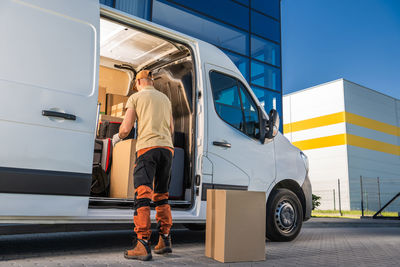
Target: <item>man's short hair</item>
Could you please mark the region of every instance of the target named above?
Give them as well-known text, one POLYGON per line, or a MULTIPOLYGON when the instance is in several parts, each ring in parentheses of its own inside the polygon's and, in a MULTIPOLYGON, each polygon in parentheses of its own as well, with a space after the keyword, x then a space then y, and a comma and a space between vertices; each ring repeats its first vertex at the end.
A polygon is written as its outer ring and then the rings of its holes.
POLYGON ((152 75, 151 71, 147 70, 142 70, 138 73, 137 74, 135 78, 136 80, 143 79, 147 79, 152 80, 152 75))

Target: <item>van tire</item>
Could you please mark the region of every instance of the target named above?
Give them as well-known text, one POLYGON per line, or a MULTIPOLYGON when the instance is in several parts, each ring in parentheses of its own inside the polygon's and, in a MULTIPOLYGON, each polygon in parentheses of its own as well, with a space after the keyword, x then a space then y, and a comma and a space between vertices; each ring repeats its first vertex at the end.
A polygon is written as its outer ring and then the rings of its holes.
POLYGON ((183 224, 186 228, 192 231, 204 231, 206 229, 206 225, 205 224, 195 223, 190 223, 192 224, 186 223, 188 224, 183 224))
POLYGON ((301 203, 295 193, 287 189, 279 188, 272 192, 267 202, 266 213, 266 237, 271 241, 285 242, 294 240, 301 231, 303 219, 303 211, 301 203))

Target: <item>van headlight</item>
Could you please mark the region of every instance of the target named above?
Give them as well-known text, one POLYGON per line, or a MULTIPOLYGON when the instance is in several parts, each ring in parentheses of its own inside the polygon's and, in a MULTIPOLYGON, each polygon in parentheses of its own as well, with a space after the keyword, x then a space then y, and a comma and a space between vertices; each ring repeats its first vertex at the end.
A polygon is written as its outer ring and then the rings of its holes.
POLYGON ((301 150, 300 152, 301 158, 302 158, 307 172, 309 171, 309 163, 308 158, 301 150))

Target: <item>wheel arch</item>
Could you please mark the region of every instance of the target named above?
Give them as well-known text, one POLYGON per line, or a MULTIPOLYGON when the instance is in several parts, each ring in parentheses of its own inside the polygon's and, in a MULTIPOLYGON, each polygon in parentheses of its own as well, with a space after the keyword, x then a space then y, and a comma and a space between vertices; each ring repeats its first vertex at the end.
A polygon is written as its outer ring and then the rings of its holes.
POLYGON ((272 189, 267 201, 267 206, 268 204, 268 203, 271 199, 271 193, 277 189, 282 188, 287 189, 291 191, 296 194, 296 195, 299 199, 302 206, 303 216, 304 219, 306 216, 306 201, 304 193, 300 185, 294 180, 289 179, 285 179, 278 182, 272 189))

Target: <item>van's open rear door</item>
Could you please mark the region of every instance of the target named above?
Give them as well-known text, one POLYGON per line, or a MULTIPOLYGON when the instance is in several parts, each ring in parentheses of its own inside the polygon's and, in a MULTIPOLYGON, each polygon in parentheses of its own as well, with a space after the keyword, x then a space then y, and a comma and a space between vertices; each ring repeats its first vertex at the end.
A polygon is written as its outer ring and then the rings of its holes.
POLYGON ((1 0, 0 5, 0 183, 0 216, 81 216, 87 213, 90 190, 96 115, 98 74, 99 0, 1 0))

